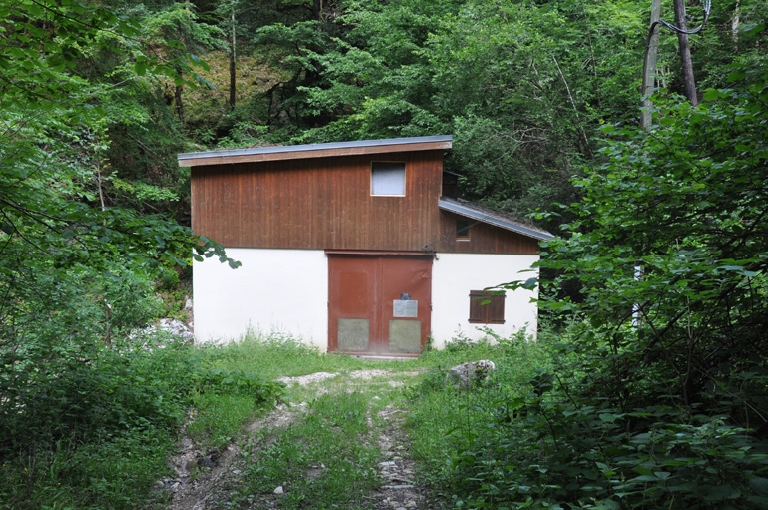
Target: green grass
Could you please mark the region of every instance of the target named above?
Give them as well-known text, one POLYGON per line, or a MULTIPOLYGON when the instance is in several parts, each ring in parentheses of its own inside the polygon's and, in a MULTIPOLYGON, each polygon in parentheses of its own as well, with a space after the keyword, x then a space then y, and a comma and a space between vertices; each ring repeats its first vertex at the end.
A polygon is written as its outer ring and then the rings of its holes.
MULTIPOLYGON (((288 385, 281 396, 295 415, 289 425, 266 427, 245 437, 241 445, 241 454, 246 467, 243 478, 229 503, 236 505, 262 504, 275 497, 272 492, 279 485, 285 492, 279 498, 280 508, 301 508, 309 505, 313 508, 365 508, 364 496, 381 484, 377 467, 381 455, 375 438, 381 425, 377 413, 386 406, 403 398, 403 388, 390 383, 413 382, 413 372, 423 366, 419 360, 393 361, 365 360, 344 355, 320 353, 314 348, 285 337, 260 337, 251 335, 234 344, 203 348, 202 353, 208 364, 221 370, 256 371, 266 379, 300 376, 324 371, 338 375, 307 385, 288 385), (365 379, 347 377, 352 371, 386 369, 387 375, 365 379)), ((233 406, 241 405, 246 409, 238 414, 246 416, 249 402, 231 402, 233 406)), ((255 418, 265 415, 265 410, 250 415, 255 418)), ((229 433, 208 431, 223 437, 229 433)), ((215 420, 208 422, 212 426, 218 426, 215 420)), ((235 415, 236 411, 230 410, 226 414, 235 415)))
POLYGON ((155 352, 132 351, 117 355, 106 353, 102 360, 64 377, 51 378, 49 393, 97 406, 120 405, 113 408, 84 407, 76 412, 102 419, 85 418, 69 434, 58 429, 43 434, 42 423, 29 425, 36 438, 24 452, 4 452, 0 469, 0 509, 88 508, 162 508, 167 495, 148 496, 151 485, 168 474, 167 456, 173 451, 186 406, 195 409, 187 430, 201 449, 223 448, 235 441, 241 447, 243 474, 228 496, 233 509, 275 498, 272 492, 279 485, 286 491, 279 497, 280 508, 367 508, 366 494, 381 485, 377 468, 380 457, 377 437, 385 425, 377 414, 388 405, 408 412, 407 430, 412 440, 412 456, 421 461, 420 480, 440 490, 448 490, 455 472, 452 458, 469 431, 482 429, 482 423, 504 406, 504 400, 524 391, 535 366, 547 363, 545 350, 518 338, 500 340, 495 344, 458 339, 439 351, 434 350, 407 361, 377 361, 326 353, 283 336, 261 337, 251 335, 235 343, 219 346, 182 346, 155 352), (484 388, 467 394, 445 386, 445 372, 454 364, 488 358, 499 366, 494 380, 484 388), (295 414, 290 424, 272 424, 251 433, 244 426, 265 417, 274 407, 276 399, 295 414), (308 385, 279 385, 271 381, 281 376, 294 377, 325 371, 336 376, 308 385), (356 370, 385 370, 386 374, 366 379, 351 377, 356 370))
POLYGON ((207 450, 211 448, 221 449, 236 437, 245 421, 252 416, 261 407, 250 395, 230 394, 221 395, 213 394, 204 394, 196 396, 193 403, 197 408, 193 420, 187 427, 187 432, 201 449, 207 450))
POLYGON ((174 438, 156 429, 150 429, 142 432, 134 431, 101 441, 92 441, 86 444, 61 441, 49 450, 38 451, 35 456, 19 462, 7 462, 2 466, 3 497, 0 501, 0 508, 17 509, 35 508, 50 509, 75 509, 134 508, 147 498, 147 489, 156 482, 158 474, 167 471, 165 454, 173 448, 174 438))
POLYGON ((241 491, 241 498, 248 499, 260 494, 271 494, 276 487, 281 486, 285 492, 280 501, 280 508, 300 508, 310 503, 316 508, 330 508, 334 505, 360 505, 366 493, 380 485, 377 467, 380 455, 378 446, 369 434, 368 418, 375 410, 370 409, 370 394, 355 392, 343 394, 325 393, 309 403, 306 413, 290 426, 277 430, 263 430, 249 441, 248 448, 252 452, 250 464, 245 477, 245 486, 241 491))
POLYGON ((439 490, 448 490, 456 470, 452 460, 474 429, 479 431, 510 399, 526 391, 536 366, 545 366, 549 358, 545 348, 520 336, 488 342, 473 342, 460 338, 440 350, 431 350, 418 358, 402 361, 375 361, 334 354, 325 354, 289 338, 249 336, 237 343, 203 349, 203 355, 212 366, 226 370, 257 371, 265 378, 293 377, 325 371, 337 375, 306 386, 289 385, 282 396, 289 406, 305 407, 307 411, 297 411, 291 424, 259 430, 242 445, 242 454, 247 460, 247 469, 231 504, 264 504, 277 498, 271 493, 279 485, 286 492, 279 497, 280 508, 303 508, 311 501, 315 508, 345 507, 365 508, 363 495, 381 483, 376 470, 379 454, 375 439, 382 426, 377 417, 377 412, 389 404, 408 411, 407 429, 412 441, 412 455, 420 461, 420 480, 439 490), (492 380, 482 388, 469 392, 456 390, 445 383, 445 373, 455 364, 480 359, 494 359, 498 369, 492 380), (387 376, 363 380, 349 377, 354 370, 387 370, 387 376), (403 384, 393 387, 392 381, 403 384))
POLYGON ((344 372, 364 368, 374 368, 380 366, 390 366, 385 362, 364 360, 344 355, 321 353, 317 348, 287 336, 276 334, 267 337, 256 334, 249 334, 236 342, 220 345, 211 345, 203 347, 201 351, 206 360, 213 366, 226 368, 230 370, 256 371, 264 380, 271 380, 284 376, 298 376, 322 371, 331 372, 344 372))
POLYGON ((441 492, 450 491, 453 478, 457 475, 456 464, 457 452, 473 449, 475 445, 490 440, 494 433, 493 424, 503 414, 509 412, 509 402, 530 392, 529 380, 535 375, 537 368, 551 365, 548 346, 552 338, 540 336, 538 342, 528 341, 521 334, 508 339, 497 338, 495 342, 469 342, 462 338, 447 345, 444 350, 427 352, 420 361, 428 370, 409 394, 408 405, 410 410, 406 424, 412 443, 412 454, 419 462, 419 475, 422 482, 441 492), (449 368, 465 361, 475 361, 487 358, 495 362, 497 370, 487 382, 471 391, 456 389, 445 383, 445 376, 449 368))

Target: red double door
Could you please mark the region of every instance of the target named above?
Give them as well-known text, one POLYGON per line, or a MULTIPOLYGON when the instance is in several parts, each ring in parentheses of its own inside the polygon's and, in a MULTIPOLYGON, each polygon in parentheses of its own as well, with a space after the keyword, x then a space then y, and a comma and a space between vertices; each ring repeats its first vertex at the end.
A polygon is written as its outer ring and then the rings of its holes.
POLYGON ((422 349, 430 333, 431 319, 432 256, 418 255, 385 255, 329 254, 329 351, 376 354, 418 354, 422 349))

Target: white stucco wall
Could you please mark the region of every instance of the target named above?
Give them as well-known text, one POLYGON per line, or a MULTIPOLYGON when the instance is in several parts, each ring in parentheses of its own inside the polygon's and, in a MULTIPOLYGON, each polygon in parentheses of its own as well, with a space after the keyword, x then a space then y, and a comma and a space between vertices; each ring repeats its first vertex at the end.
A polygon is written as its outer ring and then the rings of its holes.
POLYGON ((438 254, 433 266, 432 312, 432 333, 435 347, 442 348, 446 342, 460 333, 470 339, 479 339, 487 335, 477 327, 486 326, 502 337, 507 337, 524 327, 528 327, 528 334, 535 335, 537 314, 537 305, 529 301, 537 296, 537 292, 520 289, 513 291, 507 291, 505 306, 505 324, 492 324, 484 325, 469 323, 470 290, 479 290, 515 280, 525 280, 538 274, 536 271, 531 271, 531 265, 540 258, 536 255, 513 255, 438 254))
MULTIPOLYGON (((237 340, 250 329, 260 333, 282 332, 316 346, 322 351, 327 350, 328 314, 328 258, 322 250, 230 249, 226 250, 229 256, 242 262, 242 266, 234 270, 214 258, 193 264, 194 314, 195 337, 198 342, 237 340)), ((515 280, 525 280, 538 274, 534 271, 526 271, 539 257, 534 255, 514 255, 439 254, 433 263, 432 294, 432 335, 435 347, 441 348, 459 333, 468 338, 477 339, 486 336, 479 326, 487 326, 504 338, 527 326, 529 334, 535 334, 537 306, 529 300, 538 292, 524 290, 508 291, 505 304, 505 324, 482 325, 469 323, 470 291, 482 289, 515 280)))
POLYGON ((213 258, 194 263, 193 276, 195 337, 198 342, 236 340, 250 329, 267 334, 276 331, 287 333, 305 342, 316 345, 324 352, 327 348, 327 318, 328 276, 327 257, 322 250, 292 250, 238 249, 228 248, 227 255, 242 262, 242 266, 235 270, 213 258))

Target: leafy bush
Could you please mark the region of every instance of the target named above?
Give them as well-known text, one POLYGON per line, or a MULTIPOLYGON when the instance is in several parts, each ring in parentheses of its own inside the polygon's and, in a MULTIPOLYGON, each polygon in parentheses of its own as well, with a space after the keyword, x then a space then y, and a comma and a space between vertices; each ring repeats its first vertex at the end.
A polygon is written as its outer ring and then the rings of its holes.
POLYGON ((27 367, 4 374, 2 392, 6 397, 0 405, 0 419, 8 432, 3 439, 1 451, 14 451, 33 440, 56 440, 74 435, 81 441, 98 435, 104 430, 127 430, 137 426, 149 425, 166 428, 177 426, 184 412, 184 392, 188 374, 193 370, 193 360, 177 351, 169 350, 123 352, 111 349, 101 349, 91 352, 89 358, 72 358, 61 362, 27 367))
POLYGON ((551 374, 541 371, 530 381, 529 394, 508 399, 495 409, 484 413, 485 420, 476 420, 472 429, 459 429, 453 435, 457 448, 453 458, 452 486, 458 505, 473 508, 679 508, 763 508, 766 502, 768 479, 763 476, 768 466, 768 442, 756 439, 743 429, 725 424, 722 418, 700 415, 689 416, 686 410, 659 405, 623 412, 611 407, 601 398, 580 398, 568 391, 566 384, 551 374))
POLYGON ((70 505, 79 508, 103 507, 134 508, 138 497, 144 497, 151 481, 165 470, 165 454, 174 444, 175 431, 180 425, 189 401, 189 374, 198 369, 194 354, 189 348, 179 347, 152 351, 103 347, 89 350, 87 358, 52 359, 52 363, 20 364, 6 368, 1 379, 4 398, 0 404, 0 426, 5 432, 0 443, 0 458, 5 467, 0 472, 0 484, 6 492, 1 499, 11 508, 38 508, 40 503, 70 505))
POLYGON ((456 496, 456 505, 477 508, 655 508, 678 509, 765 508, 768 501, 768 383, 766 309, 766 274, 768 259, 765 226, 768 82, 765 70, 733 67, 730 90, 706 90, 701 107, 659 101, 653 125, 648 131, 622 126, 605 127, 614 139, 603 151, 607 163, 575 182, 584 191, 584 199, 569 210, 578 220, 564 227, 569 236, 548 241, 540 265, 561 277, 543 285, 542 296, 555 296, 568 284, 577 289, 569 299, 550 297, 541 306, 565 314, 573 325, 563 335, 563 342, 523 388, 517 378, 531 367, 497 372, 497 384, 454 397, 453 402, 465 402, 451 437, 453 461, 441 480, 456 496))
MULTIPOLYGON (((556 336, 544 330, 537 343, 527 343, 518 338, 500 339, 487 357, 494 359, 498 368, 489 382, 466 392, 445 384, 443 371, 437 366, 411 394, 412 412, 409 421, 416 456, 422 461, 422 480, 453 499, 458 508, 574 508, 624 509, 654 508, 677 509, 764 508, 767 501, 768 442, 763 433, 739 426, 718 412, 746 403, 735 389, 714 387, 705 402, 691 406, 657 403, 618 408, 614 393, 623 391, 621 386, 607 386, 603 368, 616 360, 608 350, 598 348, 601 332, 578 325, 556 336)), ((761 371, 743 372, 739 384, 743 392, 767 384, 761 371)), ((468 358, 473 358, 471 346, 459 350, 468 358)))
POLYGON ((167 471, 166 459, 190 407, 194 405, 208 421, 202 420, 200 427, 226 442, 225 427, 236 430, 258 404, 275 401, 281 390, 281 385, 264 381, 254 374, 211 368, 204 360, 199 350, 187 345, 171 343, 163 349, 148 350, 129 344, 115 344, 82 351, 87 357, 70 357, 37 364, 22 363, 6 366, 0 377, 0 427, 4 432, 0 440, 0 508, 16 509, 39 508, 41 503, 78 508, 134 508, 147 497, 147 488, 167 471), (234 423, 220 423, 217 414, 222 409, 222 418, 229 416, 231 408, 247 410, 234 415, 234 423), (221 407, 220 403, 234 400, 239 404, 221 407))

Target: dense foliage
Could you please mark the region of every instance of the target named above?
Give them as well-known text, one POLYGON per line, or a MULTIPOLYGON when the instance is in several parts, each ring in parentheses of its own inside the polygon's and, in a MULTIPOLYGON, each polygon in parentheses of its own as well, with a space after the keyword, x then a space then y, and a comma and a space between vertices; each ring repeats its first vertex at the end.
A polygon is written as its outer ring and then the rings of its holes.
POLYGON ((145 492, 153 474, 165 469, 163 459, 193 387, 186 385, 184 358, 118 349, 132 330, 142 327, 166 310, 156 295, 157 282, 177 282, 179 268, 188 265, 192 257, 217 256, 228 262, 222 248, 209 240, 197 237, 151 204, 167 201, 173 194, 139 178, 131 183, 118 178, 109 158, 112 131, 150 124, 146 109, 130 97, 130 90, 148 90, 152 79, 181 79, 177 70, 190 68, 186 63, 155 55, 140 41, 139 24, 104 8, 75 2, 22 1, 0 3, 0 228, 0 454, 0 499, 4 508, 39 508, 42 502, 61 501, 82 508, 98 506, 103 494, 111 494, 112 504, 133 507, 136 492, 145 492), (135 208, 117 196, 116 189, 133 191, 143 206, 135 208), (125 52, 129 58, 115 58, 125 52))
POLYGON ((763 508, 768 502, 768 468, 766 340, 766 262, 768 255, 764 209, 768 163, 768 73, 735 64, 730 71, 730 89, 706 89, 700 107, 658 98, 651 129, 608 125, 603 131, 613 139, 603 149, 607 162, 575 182, 585 197, 571 208, 576 220, 563 226, 568 235, 545 244, 541 267, 559 272, 541 306, 545 312, 570 319, 563 343, 552 351, 553 361, 532 378, 528 393, 509 393, 494 403, 504 414, 488 418, 481 426, 481 441, 459 441, 453 483, 470 507, 554 508, 763 508), (579 293, 563 298, 557 291, 575 280, 579 293))
POLYGON ((562 279, 577 279, 581 290, 578 301, 552 300, 547 306, 586 320, 566 349, 579 353, 578 362, 538 381, 559 395, 521 403, 522 409, 535 411, 539 425, 551 427, 547 474, 542 477, 552 483, 565 473, 574 481, 570 490, 559 487, 551 493, 557 500, 599 503, 605 507, 724 508, 763 508, 768 501, 766 470, 768 455, 767 387, 766 266, 768 255, 764 205, 766 198, 768 74, 736 66, 731 74, 732 89, 707 89, 701 107, 665 103, 655 112, 657 124, 647 132, 631 128, 609 129, 615 140, 604 149, 609 162, 577 182, 585 191, 576 213, 579 219, 565 227, 572 235, 548 244, 542 265, 562 271, 562 279))
POLYGON ((583 377, 601 365, 583 362, 583 354, 572 347, 587 344, 581 337, 543 332, 535 343, 520 337, 500 340, 494 347, 459 343, 448 348, 466 350, 468 358, 491 357, 499 367, 493 376, 467 391, 444 385, 445 370, 435 370, 413 394, 411 423, 415 452, 424 459, 424 477, 457 508, 551 508, 555 509, 694 508, 764 508, 766 493, 765 468, 768 456, 765 444, 722 416, 708 416, 703 408, 691 410, 679 405, 654 404, 623 410, 606 401, 604 386, 593 385, 583 377))
POLYGON ((733 89, 705 91, 703 105, 695 110, 683 105, 659 106, 658 124, 647 133, 630 128, 608 129, 616 140, 603 150, 610 161, 576 183, 584 188, 585 198, 578 206, 579 220, 565 226, 573 235, 547 245, 544 265, 562 270, 564 279, 577 278, 582 289, 580 303, 558 300, 551 307, 576 309, 595 330, 603 331, 606 346, 617 361, 601 373, 612 387, 620 383, 623 394, 614 401, 616 405, 653 403, 667 397, 688 407, 705 399, 709 412, 724 411, 745 427, 761 427, 765 414, 762 384, 741 379, 760 377, 767 346, 765 275, 768 252, 764 215, 768 156, 766 124, 768 92, 768 75, 763 71, 749 74, 738 68, 732 73, 733 89), (649 372, 665 387, 636 383, 648 379, 649 372), (728 402, 720 410, 719 401, 728 402))

